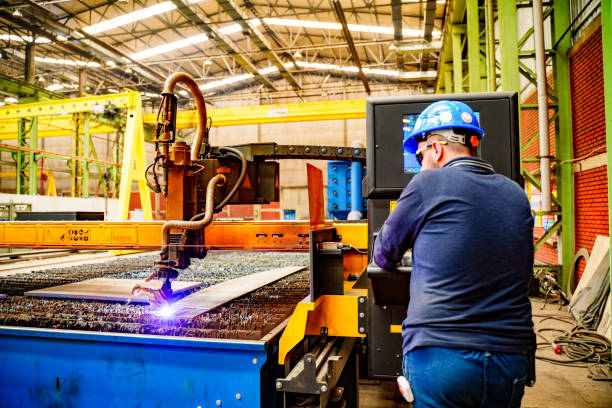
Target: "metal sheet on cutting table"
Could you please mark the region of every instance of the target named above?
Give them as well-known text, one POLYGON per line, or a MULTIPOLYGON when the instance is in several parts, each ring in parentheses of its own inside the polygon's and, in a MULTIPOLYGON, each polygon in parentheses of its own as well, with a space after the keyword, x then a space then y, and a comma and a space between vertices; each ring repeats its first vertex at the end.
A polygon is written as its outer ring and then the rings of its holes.
POLYGON ((174 303, 174 318, 190 319, 232 300, 254 291, 260 288, 306 268, 305 266, 290 266, 252 274, 220 283, 216 285, 205 288, 182 299, 174 303))
MULTIPOLYGON (((97 300, 127 302, 149 303, 151 297, 144 293, 135 296, 131 294, 132 288, 137 284, 143 284, 143 281, 138 279, 120 279, 99 278, 26 292, 24 296, 61 298, 91 300, 97 300)), ((176 281, 172 283, 173 292, 179 293, 196 288, 202 285, 202 282, 180 281, 176 281)), ((163 281, 157 280, 146 283, 148 287, 157 288, 161 287, 163 281)))

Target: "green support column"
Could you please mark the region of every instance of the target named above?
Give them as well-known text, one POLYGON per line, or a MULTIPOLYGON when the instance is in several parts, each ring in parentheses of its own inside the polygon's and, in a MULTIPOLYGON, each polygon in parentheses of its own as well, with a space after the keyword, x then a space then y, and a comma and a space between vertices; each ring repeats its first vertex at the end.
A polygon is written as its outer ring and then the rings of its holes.
POLYGON ((453 71, 453 75, 454 93, 463 93, 463 77, 462 56, 461 35, 461 31, 454 27, 453 26, 452 33, 452 41, 453 71))
MULTIPOLYGON (((565 290, 574 254, 574 181, 571 162, 573 155, 569 68, 567 53, 571 47, 571 35, 567 34, 559 43, 553 56, 553 78, 558 100, 558 118, 555 129, 556 141, 556 157, 559 162, 566 163, 557 167, 556 181, 557 187, 557 195, 561 203, 561 215, 562 219, 561 230, 562 264, 562 272, 558 280, 561 287, 565 290)), ((570 17, 569 2, 565 0, 554 0, 553 5, 554 9, 552 19, 552 43, 556 42, 570 25, 570 17)))
POLYGON ((496 89, 496 83, 497 79, 496 76, 495 55, 494 32, 494 7, 493 0, 485 0, 485 22, 486 28, 485 32, 486 40, 486 51, 487 85, 486 90, 493 93, 496 89))
POLYGON ((480 63, 480 34, 479 19, 478 0, 467 0, 467 8, 466 12, 467 16, 467 26, 468 64, 469 86, 470 92, 481 92, 480 63))
MULTIPOLYGON (((83 113, 83 157, 89 158, 91 154, 91 148, 90 121, 90 115, 87 113, 83 113)), ((82 172, 82 197, 89 197, 89 167, 90 163, 86 161, 82 163, 83 168, 82 172)))
POLYGON ((498 12, 500 44, 501 81, 503 91, 519 91, 520 86, 519 77, 519 68, 517 22, 517 13, 516 0, 498 0, 498 12))
POLYGON ((449 94, 453 92, 452 81, 452 74, 453 76, 452 68, 452 64, 448 63, 447 62, 446 67, 444 74, 445 76, 445 93, 449 94))
MULTIPOLYGON (((25 192, 26 179, 25 172, 26 168, 25 161, 26 154, 22 151, 18 151, 13 153, 13 157, 16 163, 16 194, 24 194, 25 192)), ((25 147, 26 145, 25 141, 27 130, 27 121, 24 119, 18 119, 18 126, 17 145, 21 147, 25 147)))
MULTIPOLYGON (((76 197, 77 195, 76 184, 77 186, 77 161, 74 159, 70 159, 70 166, 71 174, 70 189, 71 197, 76 197)), ((72 133, 72 154, 77 156, 78 136, 78 123, 77 114, 73 114, 73 119, 72 126, 73 124, 72 133)))
MULTIPOLYGON (((37 154, 33 152, 28 152, 28 158, 29 162, 28 169, 29 173, 28 178, 28 195, 37 195, 37 187, 38 159, 37 154)), ((30 139, 29 144, 31 148, 38 149, 38 117, 31 117, 30 139)))
POLYGON ((602 36, 603 61, 604 77, 604 89, 605 107, 606 129, 607 159, 608 191, 608 208, 611 243, 612 245, 612 206, 610 206, 612 194, 612 172, 611 168, 612 164, 612 4, 608 1, 601 1, 602 36))

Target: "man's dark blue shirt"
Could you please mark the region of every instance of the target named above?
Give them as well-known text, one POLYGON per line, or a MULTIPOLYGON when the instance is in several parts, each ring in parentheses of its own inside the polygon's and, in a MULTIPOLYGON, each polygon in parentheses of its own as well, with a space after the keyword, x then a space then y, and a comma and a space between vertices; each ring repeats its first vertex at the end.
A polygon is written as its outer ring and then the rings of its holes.
POLYGON ((535 348, 535 338, 531 316, 531 306, 527 295, 529 282, 533 267, 533 218, 526 194, 518 184, 507 178, 494 172, 490 164, 478 158, 466 157, 453 160, 441 168, 425 170, 415 176, 403 191, 394 210, 381 228, 374 246, 374 260, 381 267, 393 270, 407 249, 413 248, 413 258, 408 313, 402 328, 404 354, 417 347, 433 346, 456 348, 469 348, 483 351, 524 353, 535 348))

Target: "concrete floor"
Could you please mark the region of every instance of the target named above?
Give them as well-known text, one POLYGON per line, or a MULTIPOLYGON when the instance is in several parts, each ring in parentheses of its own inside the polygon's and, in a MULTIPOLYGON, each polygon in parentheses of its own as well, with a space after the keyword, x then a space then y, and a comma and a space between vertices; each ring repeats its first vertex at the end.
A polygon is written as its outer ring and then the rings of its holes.
MULTIPOLYGON (((612 408, 612 382, 596 381, 590 379, 588 369, 580 367, 569 367, 538 360, 536 364, 536 383, 534 387, 527 387, 522 402, 522 408, 612 408)), ((384 382, 380 383, 368 381, 360 383, 360 408, 406 408, 411 406, 404 402, 394 382, 384 382)), ((560 309, 558 305, 547 305, 543 310, 544 300, 534 299, 532 303, 534 318, 535 329, 546 328, 556 328, 568 330, 573 326, 557 320, 548 319, 544 321, 539 315, 548 315, 552 314, 566 317, 570 316, 565 307, 560 309)), ((544 333, 546 337, 551 333, 544 333)))

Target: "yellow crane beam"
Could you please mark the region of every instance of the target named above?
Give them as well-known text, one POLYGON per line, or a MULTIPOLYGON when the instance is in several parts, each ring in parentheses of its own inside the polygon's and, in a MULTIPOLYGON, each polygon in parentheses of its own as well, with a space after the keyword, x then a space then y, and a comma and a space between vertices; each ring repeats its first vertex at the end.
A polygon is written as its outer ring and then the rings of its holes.
MULTIPOLYGON (((212 118, 212 126, 217 127, 256 124, 313 121, 365 118, 365 99, 349 100, 264 105, 221 108, 211 108, 207 110, 208 116, 212 118)), ((12 105, 0 107, 0 140, 11 140, 16 138, 17 132, 17 117, 39 116, 38 137, 51 137, 68 136, 72 134, 72 123, 73 117, 70 113, 100 109, 110 103, 114 104, 116 108, 125 108, 129 103, 129 93, 123 94, 88 97, 61 101, 41 102, 32 104, 12 105)), ((177 129, 191 129, 197 127, 197 114, 195 110, 178 111, 177 120, 177 129)), ((93 117, 90 132, 94 134, 114 133, 114 126, 97 123, 93 117)), ((143 114, 143 124, 148 125, 155 125, 157 113, 143 114)))

